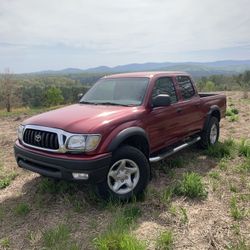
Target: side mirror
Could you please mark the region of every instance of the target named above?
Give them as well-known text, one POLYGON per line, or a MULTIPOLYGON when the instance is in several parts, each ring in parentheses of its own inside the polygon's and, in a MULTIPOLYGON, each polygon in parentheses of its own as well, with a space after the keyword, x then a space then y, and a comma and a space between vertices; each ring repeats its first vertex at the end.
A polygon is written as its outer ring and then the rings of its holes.
POLYGON ((152 106, 155 107, 169 106, 171 103, 171 99, 169 95, 165 94, 161 94, 159 95, 154 98, 153 98, 152 102, 152 106))
POLYGON ((78 100, 81 101, 79 100, 83 97, 83 93, 79 93, 77 96, 78 100))

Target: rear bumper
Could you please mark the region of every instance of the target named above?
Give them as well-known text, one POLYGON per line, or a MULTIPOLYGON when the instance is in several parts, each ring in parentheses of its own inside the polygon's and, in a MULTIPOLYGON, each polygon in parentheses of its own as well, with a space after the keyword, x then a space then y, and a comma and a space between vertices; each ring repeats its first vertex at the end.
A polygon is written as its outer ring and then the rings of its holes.
POLYGON ((17 163, 19 167, 38 173, 45 176, 54 178, 59 179, 71 180, 75 180, 72 175, 73 172, 80 173, 85 173, 89 176, 87 180, 80 180, 88 183, 97 183, 102 182, 106 178, 111 160, 111 154, 106 155, 100 158, 88 159, 87 160, 81 159, 69 159, 54 157, 36 153, 29 150, 25 148, 20 146, 16 143, 14 146, 14 150, 17 163))

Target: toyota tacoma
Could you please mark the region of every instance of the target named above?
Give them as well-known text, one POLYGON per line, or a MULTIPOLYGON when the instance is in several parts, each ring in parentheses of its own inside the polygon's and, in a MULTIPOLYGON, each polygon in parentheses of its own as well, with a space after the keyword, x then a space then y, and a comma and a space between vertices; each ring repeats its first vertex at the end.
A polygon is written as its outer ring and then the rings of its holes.
POLYGON ((223 94, 203 93, 198 93, 191 76, 184 72, 137 72, 106 76, 97 81, 87 93, 80 98, 79 103, 37 115, 26 120, 18 127, 18 138, 15 143, 14 148, 16 160, 19 167, 32 171, 51 178, 80 181, 95 185, 99 194, 104 198, 114 197, 123 200, 129 200, 133 195, 138 196, 144 191, 151 177, 151 163, 159 161, 172 154, 192 144, 197 143, 206 148, 213 145, 218 141, 220 120, 224 117, 226 108, 226 98, 223 94))

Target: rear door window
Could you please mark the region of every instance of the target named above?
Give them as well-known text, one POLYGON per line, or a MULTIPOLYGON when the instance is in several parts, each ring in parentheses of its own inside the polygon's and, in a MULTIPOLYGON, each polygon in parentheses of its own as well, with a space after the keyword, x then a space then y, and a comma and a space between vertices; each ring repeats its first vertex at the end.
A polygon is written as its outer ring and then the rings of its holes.
POLYGON ((195 94, 195 89, 194 91, 193 85, 189 77, 185 76, 177 76, 177 81, 179 85, 180 91, 183 98, 185 100, 192 98, 195 94))

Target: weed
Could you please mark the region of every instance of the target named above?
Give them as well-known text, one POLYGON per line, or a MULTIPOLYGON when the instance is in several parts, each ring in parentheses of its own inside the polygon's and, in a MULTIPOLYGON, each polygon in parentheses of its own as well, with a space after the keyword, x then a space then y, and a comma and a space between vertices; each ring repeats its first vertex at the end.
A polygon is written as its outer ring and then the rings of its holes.
POLYGON ((171 168, 180 168, 184 167, 185 163, 184 159, 183 158, 179 156, 180 157, 175 157, 168 160, 167 163, 170 169, 171 168))
POLYGON ((226 159, 223 159, 223 157, 219 163, 219 165, 218 165, 221 170, 227 170, 227 163, 226 159))
POLYGON ((240 235, 240 229, 239 224, 233 224, 231 227, 231 228, 233 231, 235 235, 240 235))
POLYGON ((173 205, 171 205, 169 209, 169 211, 172 215, 176 216, 177 214, 177 207, 173 205))
POLYGON ((220 174, 218 172, 214 171, 209 173, 209 177, 213 178, 214 179, 219 180, 220 178, 220 174))
POLYGON ((167 205, 168 204, 170 204, 173 194, 173 188, 172 188, 169 187, 165 189, 162 193, 161 198, 161 202, 162 202, 167 205))
POLYGON ((231 108, 231 107, 227 109, 225 115, 229 117, 232 116, 239 114, 239 110, 236 108, 231 108))
POLYGON ((209 147, 206 151, 206 154, 213 157, 222 159, 223 158, 231 158, 233 157, 236 150, 236 145, 233 139, 228 139, 223 142, 224 143, 219 142, 214 145, 209 147))
POLYGON ((173 249, 173 235, 171 231, 165 231, 160 234, 161 235, 157 238, 156 245, 156 249, 161 250, 169 250, 173 249))
POLYGON ((246 157, 250 158, 250 140, 244 139, 242 139, 239 144, 239 154, 246 157))
POLYGON ((64 181, 59 181, 47 178, 43 178, 39 184, 38 187, 38 191, 41 193, 50 193, 54 194, 59 193, 73 193, 75 186, 73 183, 71 183, 64 181))
POLYGON ((248 245, 247 244, 245 240, 246 239, 241 238, 236 244, 231 244, 228 246, 227 247, 228 250, 249 250, 249 248, 250 246, 248 245))
POLYGON ((121 250, 138 249, 145 249, 145 244, 139 241, 133 236, 131 236, 128 232, 131 226, 133 226, 138 217, 141 216, 141 212, 140 208, 134 205, 130 205, 126 207, 118 209, 118 211, 114 220, 113 223, 111 223, 106 232, 93 240, 93 243, 96 248, 102 250, 102 249, 109 250, 117 249, 121 250))
POLYGON ((231 116, 230 115, 228 119, 229 121, 230 122, 235 122, 239 120, 239 116, 234 114, 231 116))
POLYGON ((17 175, 16 173, 10 173, 12 174, 7 175, 4 177, 0 179, 0 189, 3 189, 10 185, 11 181, 15 179, 17 175))
POLYGON ((202 181, 202 177, 198 174, 193 172, 188 173, 184 174, 182 180, 178 182, 178 183, 174 189, 174 193, 177 195, 184 195, 191 198, 203 198, 207 196, 207 193, 205 189, 204 185, 202 181))
POLYGON ((127 233, 118 232, 114 230, 110 231, 109 231, 93 240, 93 243, 96 249, 101 250, 142 250, 146 249, 146 247, 144 243, 138 240, 133 236, 127 233))
POLYGON ((28 214, 30 212, 30 208, 28 204, 23 202, 21 203, 20 203, 17 205, 16 206, 14 209, 15 214, 20 216, 24 216, 28 214))
POLYGON ((237 199, 234 195, 231 199, 230 204, 230 212, 232 217, 236 220, 242 219, 244 216, 244 210, 243 210, 238 207, 237 199))
POLYGON ((246 159, 243 163, 237 166, 236 171, 236 172, 246 174, 250 172, 250 159, 246 159))
POLYGON ((237 185, 235 185, 231 183, 230 182, 229 187, 230 191, 235 193, 239 191, 238 190, 236 186, 237 185))
POLYGON ((70 231, 68 227, 65 224, 61 224, 56 227, 48 230, 43 233, 43 244, 46 250, 47 249, 75 249, 73 250, 79 249, 79 248, 76 243, 72 242, 70 239, 70 231))
POLYGON ((188 219, 187 210, 185 208, 181 207, 180 206, 181 218, 181 222, 184 224, 188 223, 188 219))
POLYGON ((10 247, 10 242, 9 238, 5 237, 6 238, 2 238, 0 242, 1 247, 5 248, 5 249, 10 247))

